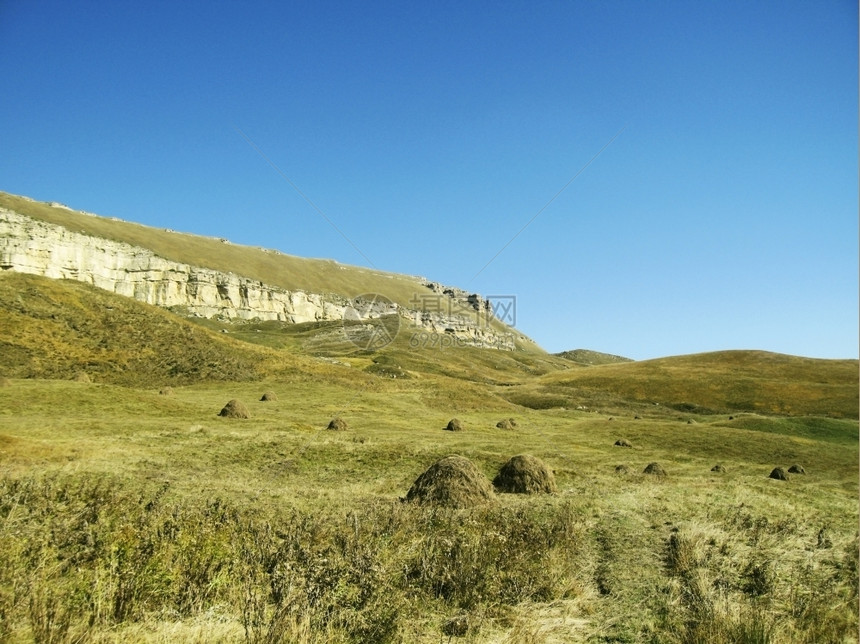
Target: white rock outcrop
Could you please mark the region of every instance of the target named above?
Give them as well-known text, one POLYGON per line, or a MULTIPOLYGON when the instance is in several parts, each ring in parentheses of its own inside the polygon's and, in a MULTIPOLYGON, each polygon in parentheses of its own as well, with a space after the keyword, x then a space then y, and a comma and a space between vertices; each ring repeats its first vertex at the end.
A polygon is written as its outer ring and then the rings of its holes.
MULTIPOLYGON (((210 318, 218 317, 231 320, 272 320, 293 323, 354 318, 356 309, 348 298, 337 294, 324 294, 290 291, 231 273, 227 273, 164 259, 147 249, 77 232, 12 211, 0 208, 0 271, 9 270, 60 279, 73 279, 156 306, 181 310, 189 315, 210 318)), ((474 315, 451 311, 410 310, 382 302, 358 307, 365 319, 395 312, 425 332, 431 345, 433 335, 446 336, 460 344, 491 348, 514 349, 514 339, 531 341, 510 329, 510 333, 503 333, 490 326, 485 316, 490 307, 468 300, 474 315)), ((432 293, 439 285, 428 286, 432 293)))
POLYGON ((53 278, 78 280, 159 307, 184 307, 190 315, 247 320, 277 320, 291 323, 342 319, 350 302, 345 298, 285 290, 233 274, 216 271, 164 259, 143 248, 74 232, 60 226, 33 219, 11 211, 0 209, 0 270, 11 270, 53 278))

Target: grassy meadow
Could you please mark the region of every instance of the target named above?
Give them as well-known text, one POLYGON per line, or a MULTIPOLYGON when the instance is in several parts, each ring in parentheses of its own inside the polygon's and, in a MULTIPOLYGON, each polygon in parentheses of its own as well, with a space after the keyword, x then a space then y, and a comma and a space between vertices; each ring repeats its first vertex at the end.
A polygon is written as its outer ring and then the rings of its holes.
POLYGON ((19 642, 606 642, 856 642, 858 625, 858 472, 857 361, 823 361, 747 351, 587 366, 537 351, 494 351, 455 347, 415 350, 407 327, 381 352, 368 353, 345 342, 337 325, 230 324, 214 321, 195 322, 79 284, 3 273, 0 283, 0 538, 0 641, 19 642), (550 496, 498 495, 496 502, 459 511, 401 502, 413 481, 436 460, 453 453, 467 457, 491 480, 509 457, 523 452, 538 457, 554 470, 559 492, 550 496), (216 415, 231 398, 245 402, 252 417, 234 420, 216 415), (771 469, 797 464, 806 470, 784 482, 768 478, 771 469), (641 473, 652 461, 666 468, 666 478, 641 473), (334 416, 348 421, 349 431, 325 429, 334 416), (466 425, 462 432, 442 431, 453 416, 466 425), (513 417, 514 430, 496 429, 497 420, 513 417))

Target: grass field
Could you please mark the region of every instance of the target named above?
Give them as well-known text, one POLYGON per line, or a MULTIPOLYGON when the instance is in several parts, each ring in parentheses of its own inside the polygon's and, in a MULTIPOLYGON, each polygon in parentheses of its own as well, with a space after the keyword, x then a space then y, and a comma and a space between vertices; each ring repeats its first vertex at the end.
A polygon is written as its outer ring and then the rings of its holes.
POLYGON ((817 361, 752 351, 586 366, 537 352, 501 352, 456 347, 414 350, 406 328, 382 353, 365 353, 339 339, 337 326, 197 323, 75 283, 0 274, 0 373, 9 385, 0 387, 0 642, 508 642, 856 642, 858 597, 858 472, 857 361, 817 361), (539 457, 554 470, 560 493, 550 496, 499 495, 496 502, 464 511, 400 502, 416 477, 440 457, 463 454, 491 479, 508 458, 523 452, 539 457), (223 419, 216 414, 232 398, 250 407, 250 419, 223 419), (807 471, 784 482, 768 478, 771 469, 797 463, 807 471), (665 479, 641 474, 651 461, 667 469, 665 479), (348 432, 324 429, 333 416, 347 420, 348 432), (464 421, 465 432, 442 431, 452 416, 464 421), (498 419, 515 417, 515 430, 496 429, 498 419), (274 403, 258 400, 267 390, 277 394, 274 403), (72 381, 83 372, 94 382, 72 381), (633 448, 613 446, 623 437, 633 448))

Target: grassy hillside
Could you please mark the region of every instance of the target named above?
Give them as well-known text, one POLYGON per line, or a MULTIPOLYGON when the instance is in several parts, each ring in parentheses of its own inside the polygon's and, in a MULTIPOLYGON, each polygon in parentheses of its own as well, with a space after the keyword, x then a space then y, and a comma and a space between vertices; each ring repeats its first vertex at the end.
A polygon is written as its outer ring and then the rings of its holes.
POLYGON ((579 364, 588 365, 613 364, 611 363, 631 362, 630 358, 584 349, 576 349, 558 353, 554 355, 579 364))
POLYGON ((0 275, 0 373, 13 378, 70 379, 82 373, 97 381, 123 385, 152 387, 215 380, 251 380, 275 373, 286 373, 296 370, 299 363, 296 358, 215 334, 165 311, 76 282, 6 272, 0 275))
MULTIPOLYGON (((543 353, 486 350, 448 345, 418 351, 412 346, 419 331, 404 322, 394 342, 380 352, 368 352, 349 342, 340 321, 294 325, 272 322, 232 324, 202 319, 187 320, 172 313, 71 280, 55 280, 10 272, 0 273, 0 375, 15 378, 71 379, 83 372, 97 382, 150 388, 210 381, 245 381, 301 373, 310 377, 355 379, 448 378, 456 397, 461 391, 452 379, 479 383, 518 382, 532 375, 559 368, 563 361, 543 353)), ((449 342, 452 338, 439 336, 439 341, 449 342)))
POLYGON ((660 413, 659 406, 687 413, 722 413, 744 411, 772 414, 811 415, 853 418, 858 417, 858 361, 813 359, 756 351, 724 351, 628 363, 603 365, 585 369, 575 369, 547 375, 538 380, 511 391, 510 399, 534 406, 544 401, 544 406, 585 406, 599 408, 619 399, 641 408, 651 407, 652 413, 660 413))

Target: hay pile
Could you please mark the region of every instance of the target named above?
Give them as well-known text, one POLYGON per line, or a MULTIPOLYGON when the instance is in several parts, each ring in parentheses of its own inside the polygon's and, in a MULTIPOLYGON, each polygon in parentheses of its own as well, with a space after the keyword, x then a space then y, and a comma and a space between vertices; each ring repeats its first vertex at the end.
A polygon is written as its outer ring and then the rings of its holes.
POLYGON ((159 395, 166 396, 172 396, 174 393, 173 387, 167 386, 160 389, 159 394, 159 395))
POLYGON ((721 464, 716 464, 715 466, 711 468, 711 471, 714 472, 722 473, 726 472, 726 468, 721 464))
POLYGON ((615 473, 621 475, 627 475, 631 473, 630 468, 624 464, 620 464, 615 467, 615 473))
POLYGON ((277 401, 277 396, 274 392, 270 391, 268 391, 264 393, 260 399, 260 401, 267 401, 271 402, 273 401, 277 401))
POLYGON ((92 381, 88 374, 84 372, 78 372, 73 379, 75 382, 84 383, 91 383, 92 381))
POLYGON ((798 464, 793 464, 788 470, 789 473, 796 474, 800 474, 804 475, 806 474, 805 470, 802 466, 798 464))
POLYGON ((618 439, 614 444, 614 446, 624 447, 628 448, 632 448, 632 444, 628 441, 625 439, 618 439))
POLYGON ((494 501, 495 495, 491 483, 470 460, 458 455, 451 455, 436 462, 417 478, 404 499, 409 502, 413 501, 423 505, 439 505, 456 509, 468 508, 494 501))
POLYGON ((530 455, 522 454, 513 457, 503 465, 498 474, 492 482, 498 492, 526 494, 551 493, 557 493, 558 489, 555 481, 553 472, 539 459, 530 455))
POLYGON ((666 477, 667 473, 661 465, 655 462, 652 462, 646 466, 643 472, 645 474, 660 477, 666 477))
POLYGON ((463 424, 458 418, 452 418, 449 422, 445 428, 445 430, 450 431, 462 431, 465 429, 463 424))
POLYGON ((331 430, 340 431, 345 431, 349 429, 348 424, 343 419, 339 417, 334 417, 328 424, 327 429, 331 430))
POLYGON ((784 469, 780 467, 775 467, 772 471, 769 476, 769 478, 773 479, 786 481, 788 480, 788 476, 784 469))
POLYGON ((231 418, 251 418, 250 413, 246 406, 240 400, 232 399, 221 410, 218 415, 222 417, 231 418))
POLYGON ((500 429, 510 430, 516 428, 517 426, 515 419, 511 418, 506 418, 508 419, 503 419, 499 421, 495 426, 500 429))

